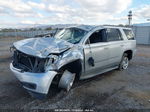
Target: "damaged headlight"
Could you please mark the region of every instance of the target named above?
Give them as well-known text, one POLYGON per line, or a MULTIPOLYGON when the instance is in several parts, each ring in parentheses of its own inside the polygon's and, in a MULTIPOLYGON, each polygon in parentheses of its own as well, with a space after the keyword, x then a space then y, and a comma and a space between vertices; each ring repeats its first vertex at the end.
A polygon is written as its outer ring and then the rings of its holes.
POLYGON ((51 55, 49 56, 48 57, 48 58, 45 63, 45 71, 54 70, 58 69, 57 68, 56 63, 58 62, 59 58, 59 56, 55 55, 51 55))
POLYGON ((50 55, 49 57, 48 55, 49 61, 51 64, 55 64, 58 60, 59 57, 56 55, 50 55))

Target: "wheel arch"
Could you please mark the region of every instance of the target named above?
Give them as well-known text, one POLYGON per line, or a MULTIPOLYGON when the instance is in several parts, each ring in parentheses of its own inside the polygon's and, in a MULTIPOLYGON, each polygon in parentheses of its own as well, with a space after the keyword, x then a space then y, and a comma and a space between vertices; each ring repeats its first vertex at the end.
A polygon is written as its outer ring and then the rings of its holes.
POLYGON ((82 60, 81 59, 77 59, 75 60, 70 62, 62 66, 59 70, 59 72, 61 72, 65 70, 67 70, 72 73, 75 73, 76 75, 76 79, 79 79, 82 71, 82 60))
POLYGON ((133 56, 133 51, 131 50, 127 50, 123 53, 125 54, 126 53, 129 60, 131 60, 133 56))

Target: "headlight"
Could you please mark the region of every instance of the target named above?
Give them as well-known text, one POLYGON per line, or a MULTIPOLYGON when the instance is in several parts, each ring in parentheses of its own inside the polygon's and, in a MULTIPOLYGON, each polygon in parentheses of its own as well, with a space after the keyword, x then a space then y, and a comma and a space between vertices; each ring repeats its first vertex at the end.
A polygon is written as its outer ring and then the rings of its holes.
POLYGON ((48 56, 49 60, 49 63, 54 64, 57 62, 59 57, 56 55, 52 55, 48 56))

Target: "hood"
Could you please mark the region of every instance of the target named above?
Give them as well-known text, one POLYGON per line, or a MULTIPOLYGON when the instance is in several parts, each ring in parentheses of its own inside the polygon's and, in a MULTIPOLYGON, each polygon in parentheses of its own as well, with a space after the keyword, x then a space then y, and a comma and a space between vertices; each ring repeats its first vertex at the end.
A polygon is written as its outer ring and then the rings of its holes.
POLYGON ((45 58, 46 57, 50 54, 56 53, 57 54, 58 54, 72 47, 74 45, 66 41, 58 39, 51 37, 49 38, 32 38, 19 41, 14 43, 14 47, 20 51, 30 55, 36 56, 41 58, 45 58))

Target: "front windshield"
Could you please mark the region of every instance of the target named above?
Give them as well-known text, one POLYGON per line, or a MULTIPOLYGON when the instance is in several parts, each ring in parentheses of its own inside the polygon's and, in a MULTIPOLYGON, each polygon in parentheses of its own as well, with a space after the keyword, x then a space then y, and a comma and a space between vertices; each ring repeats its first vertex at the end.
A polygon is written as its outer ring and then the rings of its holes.
POLYGON ((58 34, 55 35, 55 38, 62 39, 62 40, 66 40, 66 41, 74 44, 79 43, 82 38, 87 34, 87 31, 77 28, 69 28, 61 30, 58 34))

